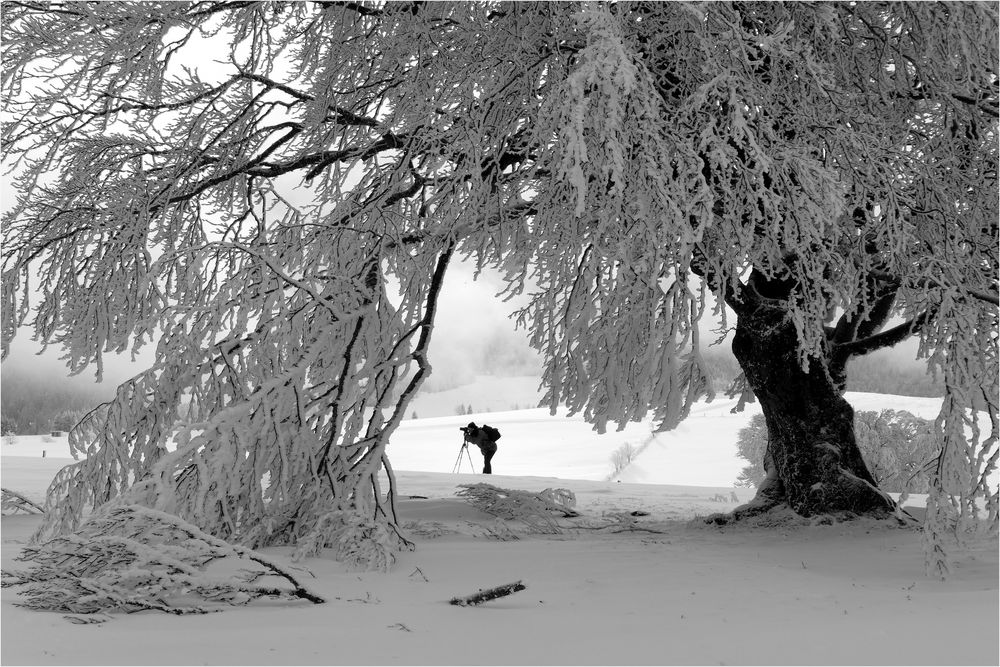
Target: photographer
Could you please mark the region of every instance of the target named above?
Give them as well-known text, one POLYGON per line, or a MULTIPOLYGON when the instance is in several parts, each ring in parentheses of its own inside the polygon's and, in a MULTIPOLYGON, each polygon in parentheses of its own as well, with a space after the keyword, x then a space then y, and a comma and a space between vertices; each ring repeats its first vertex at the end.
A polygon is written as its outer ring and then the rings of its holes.
POLYGON ((496 441, 500 438, 500 434, 499 430, 484 424, 480 429, 474 422, 470 422, 466 427, 458 427, 463 431, 465 438, 465 444, 472 443, 479 447, 484 459, 484 465, 483 474, 492 474, 491 460, 497 450, 497 445, 496 441))

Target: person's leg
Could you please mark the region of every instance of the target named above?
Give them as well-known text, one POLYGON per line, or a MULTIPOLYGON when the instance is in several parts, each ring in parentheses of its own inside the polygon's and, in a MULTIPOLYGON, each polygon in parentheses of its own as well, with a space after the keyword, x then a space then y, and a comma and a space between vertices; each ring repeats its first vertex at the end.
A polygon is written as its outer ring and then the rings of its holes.
POLYGON ((484 465, 483 474, 492 474, 491 461, 493 456, 493 452, 492 452, 484 456, 484 465))

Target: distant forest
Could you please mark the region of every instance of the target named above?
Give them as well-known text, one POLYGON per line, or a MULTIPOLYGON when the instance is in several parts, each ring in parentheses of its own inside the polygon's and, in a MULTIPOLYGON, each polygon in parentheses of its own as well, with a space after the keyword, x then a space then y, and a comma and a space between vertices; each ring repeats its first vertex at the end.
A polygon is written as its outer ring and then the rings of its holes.
MULTIPOLYGON (((89 385, 63 379, 33 377, 23 369, 10 370, 5 368, 0 373, 0 428, 4 434, 9 433, 28 435, 49 433, 54 430, 67 430, 87 411, 112 397, 115 389, 113 385, 89 385)), ((917 362, 901 362, 886 355, 877 353, 852 361, 849 366, 847 390, 866 392, 930 397, 943 395, 943 383, 933 380, 917 362)), ((488 345, 483 351, 484 358, 475 365, 478 372, 497 375, 522 375, 537 372, 528 356, 516 350, 503 350, 501 345, 488 345)), ((737 363, 727 347, 709 347, 704 356, 717 393, 721 395, 740 372, 737 363)), ((430 390, 437 389, 432 382, 427 384, 430 390)), ((467 381, 474 381, 471 369, 467 381)))
POLYGON ((23 370, 10 370, 4 367, 0 372, 0 428, 3 434, 35 435, 48 433, 55 430, 68 431, 85 413, 113 396, 115 387, 111 385, 96 385, 90 386, 63 378, 35 377, 23 370))

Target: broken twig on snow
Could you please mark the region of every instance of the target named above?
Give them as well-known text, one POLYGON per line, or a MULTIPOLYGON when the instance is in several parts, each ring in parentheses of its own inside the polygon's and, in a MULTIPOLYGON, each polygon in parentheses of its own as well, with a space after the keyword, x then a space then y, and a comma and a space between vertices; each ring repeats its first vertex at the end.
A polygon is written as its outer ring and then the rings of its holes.
POLYGON ((478 593, 464 597, 457 597, 450 600, 450 604, 461 606, 465 606, 476 605, 526 589, 521 580, 508 584, 485 590, 480 590, 478 593))
POLYGON ((39 505, 19 493, 9 489, 2 488, 2 508, 5 513, 9 511, 13 513, 20 511, 31 514, 38 513, 44 513, 44 509, 39 505))

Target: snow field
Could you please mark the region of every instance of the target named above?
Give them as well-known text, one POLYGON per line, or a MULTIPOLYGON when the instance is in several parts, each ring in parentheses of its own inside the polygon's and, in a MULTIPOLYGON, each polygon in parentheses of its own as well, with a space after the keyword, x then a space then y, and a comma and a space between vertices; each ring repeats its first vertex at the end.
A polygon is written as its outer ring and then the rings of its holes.
MULTIPOLYGON (((721 529, 690 520, 733 507, 731 483, 745 462, 736 456, 735 435, 757 409, 731 416, 731 401, 699 405, 679 430, 651 437, 647 423, 599 436, 577 417, 550 416, 541 409, 405 420, 388 447, 400 489, 399 518, 417 550, 403 553, 390 573, 353 572, 331 559, 313 558, 299 564, 302 583, 329 601, 325 604, 260 602, 205 616, 176 617, 147 612, 121 616, 100 625, 74 625, 58 614, 31 612, 16 607, 16 590, 2 590, 2 664, 136 665, 141 664, 275 665, 290 664, 771 664, 997 664, 1000 641, 998 605, 998 554, 996 540, 978 543, 959 557, 947 583, 925 578, 919 532, 866 521, 835 525, 721 529), (481 482, 537 492, 549 487, 573 490, 581 516, 577 528, 558 535, 517 534, 519 539, 496 540, 497 520, 454 496, 458 485, 481 482), (458 427, 471 420, 499 427, 503 433, 492 476, 451 472, 462 441, 458 427), (452 607, 447 600, 522 579, 528 590, 475 607, 452 607), (649 443, 619 478, 609 480, 611 452, 627 441, 637 447, 649 443), (596 530, 622 515, 633 525, 596 530)), ((22 436, 0 446, 3 484, 40 501, 48 482, 70 454, 65 439, 22 436)), ((937 400, 858 394, 848 396, 857 409, 905 409, 928 418, 937 414, 937 400)), ((6 570, 38 522, 38 516, 3 516, 2 566, 6 570)), ((289 565, 290 547, 262 551, 289 565)), ((740 502, 751 498, 754 489, 735 489, 740 502)), ((478 470, 482 458, 473 446, 471 454, 478 470)))
MULTIPOLYGON (((743 413, 731 414, 737 400, 720 397, 710 403, 700 402, 675 431, 654 434, 652 421, 628 424, 624 430, 616 432, 611 424, 607 433, 598 435, 580 414, 567 418, 563 409, 554 417, 544 408, 403 420, 387 449, 394 470, 450 473, 454 468, 463 440, 458 427, 473 421, 497 426, 503 433, 493 464, 495 473, 551 476, 569 479, 606 480, 613 474, 612 453, 626 443, 641 451, 627 468, 613 478, 625 482, 702 486, 731 487, 747 461, 737 456, 737 435, 760 410, 758 403, 749 404, 743 413)), ((941 399, 851 392, 846 396, 856 410, 902 409, 929 420, 936 417, 941 399)), ((49 458, 70 458, 66 435, 62 436, 16 436, 14 444, 0 443, 0 455, 36 457, 44 450, 49 458)), ((474 389, 480 393, 492 389, 497 403, 513 404, 520 392, 529 392, 537 380, 530 378, 495 378, 479 377, 474 389)), ((438 411, 457 402, 458 390, 420 396, 428 413, 432 398, 438 411)), ((482 459, 476 447, 470 449, 476 472, 482 471, 482 459)), ((469 472, 469 461, 463 454, 461 471, 469 472)))
MULTIPOLYGON (((60 616, 12 608, 13 593, 3 590, 3 664, 142 665, 146 664, 306 665, 317 664, 772 664, 985 664, 997 660, 996 549, 987 544, 964 561, 950 582, 924 579, 918 532, 866 524, 761 530, 725 530, 691 526, 656 513, 669 506, 690 517, 690 489, 590 482, 592 500, 603 493, 608 506, 635 507, 655 509, 640 532, 528 536, 512 541, 488 540, 483 531, 494 519, 453 498, 403 499, 400 518, 417 544, 388 574, 350 572, 332 560, 317 558, 299 564, 313 574, 301 578, 329 602, 325 605, 260 603, 207 616, 172 617, 146 612, 119 617, 97 626, 72 625, 60 616), (528 590, 469 609, 448 605, 448 599, 522 579, 528 590), (933 638, 914 636, 914 628, 932 628, 933 638)), ((24 540, 37 518, 4 517, 3 568, 10 568, 11 547, 24 540)), ((442 486, 477 477, 402 473, 403 487, 429 495, 442 486)), ((536 489, 552 480, 528 478, 496 478, 498 485, 536 489)), ((290 548, 265 549, 270 557, 286 561, 290 548)))

